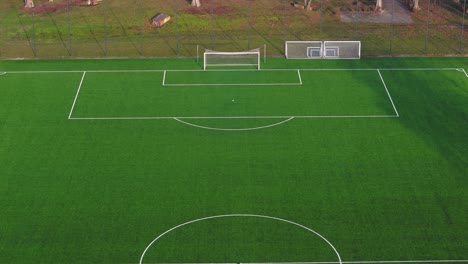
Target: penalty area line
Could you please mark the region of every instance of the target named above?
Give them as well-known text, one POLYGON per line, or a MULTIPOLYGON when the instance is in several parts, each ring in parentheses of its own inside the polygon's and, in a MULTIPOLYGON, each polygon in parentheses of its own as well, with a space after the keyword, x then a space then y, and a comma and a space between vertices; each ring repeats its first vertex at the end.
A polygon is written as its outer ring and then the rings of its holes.
POLYGON ((386 91, 392 105, 397 117, 399 117, 399 114, 394 103, 390 94, 388 90, 385 82, 382 75, 381 74, 380 70, 378 68, 377 71, 379 75, 383 85, 386 91))
POLYGON ((300 84, 302 85, 303 83, 302 82, 301 73, 300 75, 300 70, 298 69, 297 71, 299 79, 300 84))
POLYGON ((467 78, 468 78, 468 75, 464 68, 459 69, 464 73, 467 78))
POLYGON ((79 95, 80 90, 83 82, 86 75, 86 71, 84 71, 79 85, 73 102, 68 118, 70 121, 76 102, 79 95))

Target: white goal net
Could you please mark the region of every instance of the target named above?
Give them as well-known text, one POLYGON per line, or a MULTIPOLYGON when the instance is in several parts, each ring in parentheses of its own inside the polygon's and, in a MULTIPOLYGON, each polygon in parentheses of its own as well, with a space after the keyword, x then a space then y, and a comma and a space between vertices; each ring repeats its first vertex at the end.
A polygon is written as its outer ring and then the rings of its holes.
POLYGON ((254 66, 258 69, 260 69, 260 57, 261 57, 259 48, 248 51, 236 52, 223 52, 211 50, 205 50, 204 55, 204 71, 210 66, 254 66))
POLYGON ((328 58, 349 59, 359 59, 361 56, 361 45, 360 41, 325 41, 323 46, 324 50, 323 55, 324 58, 328 58))
POLYGON ((322 58, 323 46, 323 41, 285 41, 285 52, 286 58, 291 59, 318 58, 322 58))
POLYGON ((361 56, 361 45, 360 41, 285 41, 285 52, 286 58, 291 59, 318 59, 322 58, 329 59, 359 59, 361 56))

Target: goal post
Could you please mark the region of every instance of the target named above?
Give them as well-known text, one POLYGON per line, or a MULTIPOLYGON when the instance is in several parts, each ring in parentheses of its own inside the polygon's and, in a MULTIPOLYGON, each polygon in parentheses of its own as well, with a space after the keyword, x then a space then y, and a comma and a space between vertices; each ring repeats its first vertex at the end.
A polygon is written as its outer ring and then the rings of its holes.
POLYGON ((287 59, 357 59, 361 57, 361 41, 285 41, 285 55, 287 59))
POLYGON ((255 66, 260 71, 260 61, 261 55, 260 48, 247 51, 235 52, 225 52, 217 51, 206 49, 204 53, 203 64, 203 69, 206 71, 207 67, 214 66, 255 66))

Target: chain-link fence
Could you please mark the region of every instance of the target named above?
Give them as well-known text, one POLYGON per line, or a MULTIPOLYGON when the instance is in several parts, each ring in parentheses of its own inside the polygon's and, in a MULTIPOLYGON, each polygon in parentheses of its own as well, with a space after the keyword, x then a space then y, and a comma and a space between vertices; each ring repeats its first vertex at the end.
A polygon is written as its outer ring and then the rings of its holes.
POLYGON ((418 0, 415 6, 416 0, 382 0, 383 11, 376 12, 376 0, 312 0, 309 10, 302 8, 304 0, 201 0, 202 6, 198 8, 190 6, 190 0, 102 0, 91 6, 87 5, 88 1, 78 0, 34 0, 35 8, 24 8, 23 0, 2 0, 0 6, 0 58, 139 57, 196 57, 197 46, 224 51, 239 51, 266 46, 268 56, 284 56, 284 41, 289 40, 360 40, 362 44, 362 56, 414 55, 418 56, 439 55, 468 55, 468 33, 465 25, 468 19, 466 0, 418 0), (171 16, 171 20, 159 29, 151 25, 150 19, 160 12, 171 16), (410 12, 410 5, 415 10, 410 12))

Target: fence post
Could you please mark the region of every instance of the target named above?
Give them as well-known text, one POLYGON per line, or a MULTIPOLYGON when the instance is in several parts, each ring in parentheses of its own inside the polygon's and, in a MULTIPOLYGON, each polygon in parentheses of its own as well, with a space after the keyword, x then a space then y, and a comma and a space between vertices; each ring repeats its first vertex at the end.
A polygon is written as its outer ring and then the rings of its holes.
POLYGON ((211 23, 211 34, 212 48, 210 49, 214 50, 215 48, 215 41, 214 24, 214 8, 213 6, 214 0, 211 0, 210 3, 210 7, 211 23))
POLYGON ((139 0, 139 8, 138 13, 139 11, 139 17, 141 21, 140 36, 139 42, 140 46, 140 55, 143 55, 143 37, 144 23, 144 19, 142 9, 142 0, 139 0))
POLYGON ((103 9, 103 15, 104 33, 104 56, 108 57, 107 56, 108 52, 107 47, 107 24, 106 11, 107 13, 106 7, 107 9, 106 2, 108 1, 103 1, 102 7, 103 9))
POLYGON ((67 29, 68 33, 68 49, 67 49, 69 56, 72 56, 72 48, 71 31, 71 23, 70 6, 70 0, 67 0, 67 19, 68 25, 67 29))
POLYGON ((35 7, 32 7, 32 17, 31 15, 32 21, 32 31, 31 44, 34 57, 38 56, 37 55, 36 39, 35 34, 35 7))
POLYGON ((320 0, 320 5, 319 22, 319 39, 322 40, 322 24, 323 8, 323 0, 320 0))
POLYGON ((178 57, 180 56, 179 49, 179 9, 178 4, 174 4, 176 5, 175 9, 176 8, 175 12, 176 12, 175 18, 176 34, 176 56, 178 57))
POLYGON ((394 28, 394 24, 395 6, 395 1, 397 0, 393 0, 392 3, 392 14, 390 27, 390 36, 389 43, 390 49, 389 51, 390 55, 393 54, 393 40, 394 28))
POLYGON ((430 0, 427 0, 428 4, 427 5, 427 13, 426 24, 426 28, 425 45, 425 53, 427 56, 428 52, 428 45, 429 31, 429 27, 430 11, 430 0))
POLYGON ((467 8, 466 4, 467 0, 465 0, 464 3, 462 10, 463 13, 462 18, 461 30, 460 43, 460 53, 463 55, 465 51, 464 50, 463 39, 464 41, 464 30, 466 9, 467 8))

